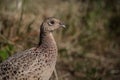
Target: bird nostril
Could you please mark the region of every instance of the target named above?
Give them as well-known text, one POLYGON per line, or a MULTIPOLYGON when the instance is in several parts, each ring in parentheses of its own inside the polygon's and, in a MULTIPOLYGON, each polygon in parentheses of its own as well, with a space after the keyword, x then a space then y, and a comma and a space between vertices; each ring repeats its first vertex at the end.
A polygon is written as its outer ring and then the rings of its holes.
POLYGON ((62 25, 65 23, 61 22, 58 24, 62 25))

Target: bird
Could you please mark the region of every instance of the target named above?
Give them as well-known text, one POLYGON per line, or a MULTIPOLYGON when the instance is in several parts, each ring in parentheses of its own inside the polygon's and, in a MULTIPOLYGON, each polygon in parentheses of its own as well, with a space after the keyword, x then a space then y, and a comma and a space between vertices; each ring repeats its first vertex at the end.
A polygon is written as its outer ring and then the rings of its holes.
POLYGON ((62 27, 65 28, 65 24, 60 20, 56 18, 52 17, 47 17, 49 18, 44 19, 40 27, 40 32, 39 41, 38 45, 29 49, 22 51, 18 52, 11 56, 6 60, 1 63, 0 64, 0 80, 49 80, 55 68, 56 63, 58 54, 58 50, 55 39, 54 38, 52 34, 52 32, 62 27))

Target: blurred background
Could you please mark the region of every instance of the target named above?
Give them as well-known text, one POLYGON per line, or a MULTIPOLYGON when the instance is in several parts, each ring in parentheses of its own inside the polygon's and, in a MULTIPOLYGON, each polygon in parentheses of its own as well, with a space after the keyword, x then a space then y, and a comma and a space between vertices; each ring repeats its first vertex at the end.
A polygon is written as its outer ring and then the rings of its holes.
MULTIPOLYGON (((60 19, 66 24, 67 28, 63 30, 62 29, 57 31, 53 33, 59 49, 59 54, 57 63, 56 67, 58 75, 59 80, 120 80, 120 0, 0 0, 0 62, 4 61, 6 59, 10 56, 17 52, 30 48, 37 45, 38 44, 39 36, 39 28, 41 23, 45 17, 49 17, 53 16, 60 19)), ((51 79, 54 80, 56 79, 51 79)))

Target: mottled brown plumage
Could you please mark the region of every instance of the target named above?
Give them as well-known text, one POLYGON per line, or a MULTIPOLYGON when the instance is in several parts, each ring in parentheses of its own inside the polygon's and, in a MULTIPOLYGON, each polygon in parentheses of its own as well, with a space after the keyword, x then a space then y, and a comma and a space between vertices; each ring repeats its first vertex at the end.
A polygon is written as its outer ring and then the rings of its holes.
POLYGON ((56 62, 57 58, 57 48, 56 43, 52 35, 52 31, 61 27, 65 27, 64 26, 61 22, 60 20, 53 18, 48 18, 44 20, 40 28, 40 41, 38 46, 36 47, 34 47, 30 49, 17 53, 9 58, 5 61, 0 64, 0 80, 49 80, 50 77, 55 67, 56 62))

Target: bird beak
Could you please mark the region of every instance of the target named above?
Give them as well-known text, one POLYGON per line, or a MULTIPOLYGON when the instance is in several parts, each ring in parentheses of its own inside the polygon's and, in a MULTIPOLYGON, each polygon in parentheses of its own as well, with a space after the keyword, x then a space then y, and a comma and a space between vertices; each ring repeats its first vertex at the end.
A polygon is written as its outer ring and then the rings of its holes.
POLYGON ((66 28, 66 26, 62 23, 60 23, 60 27, 66 28))
POLYGON ((61 25, 61 27, 66 28, 66 26, 65 25, 61 25))

